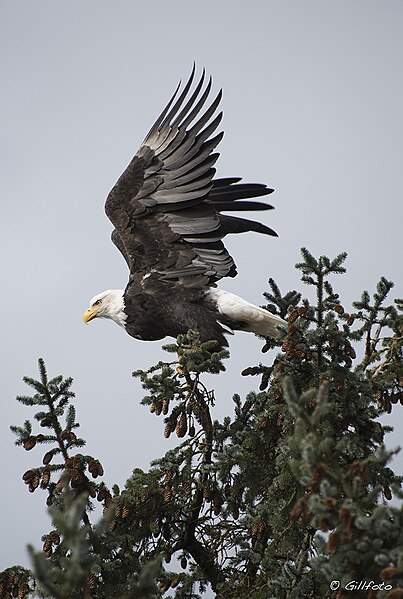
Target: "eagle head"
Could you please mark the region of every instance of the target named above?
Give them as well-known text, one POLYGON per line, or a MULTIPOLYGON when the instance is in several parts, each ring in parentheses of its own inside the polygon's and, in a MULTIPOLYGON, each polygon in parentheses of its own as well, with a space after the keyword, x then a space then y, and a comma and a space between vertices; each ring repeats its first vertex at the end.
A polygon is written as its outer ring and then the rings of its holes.
POLYGON ((119 325, 124 327, 127 316, 124 310, 125 306, 124 299, 124 290, 107 290, 100 293, 91 299, 89 308, 83 313, 83 321, 87 324, 96 317, 107 318, 114 320, 119 325))

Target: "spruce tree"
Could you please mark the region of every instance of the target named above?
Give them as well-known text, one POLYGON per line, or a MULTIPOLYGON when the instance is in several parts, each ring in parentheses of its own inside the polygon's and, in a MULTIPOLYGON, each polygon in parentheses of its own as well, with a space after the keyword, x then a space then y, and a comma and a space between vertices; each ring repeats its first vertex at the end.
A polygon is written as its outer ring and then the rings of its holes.
POLYGON ((11 427, 17 438, 16 443, 28 451, 40 446, 46 449, 40 466, 32 467, 22 477, 30 492, 45 491, 53 528, 43 536, 41 550, 30 547, 32 570, 17 566, 0 573, 0 598, 41 596, 59 599, 200 598, 207 595, 225 599, 261 599, 349 597, 403 598, 403 526, 401 480, 389 466, 394 452, 385 448, 384 441, 389 428, 379 423, 379 416, 403 405, 402 326, 402 300, 388 301, 393 284, 382 277, 372 297, 367 291, 347 312, 333 288, 333 277, 344 273, 345 253, 331 260, 323 256, 316 259, 304 248, 299 265, 303 282, 315 291, 313 301, 294 291, 282 295, 276 283, 270 279, 266 308, 289 321, 280 341, 264 340, 265 361, 245 369, 241 375, 253 377, 259 387, 243 399, 235 393, 232 413, 219 422, 213 419, 214 392, 205 387, 205 373, 220 373, 229 354, 218 350, 214 341, 202 343, 192 330, 164 348, 173 358, 132 374, 139 378, 146 392, 143 402, 161 421, 162 435, 178 437, 177 445, 152 463, 148 472, 135 467, 123 490, 104 485, 102 464, 95 457, 82 453, 85 442, 78 435, 71 379, 48 378, 44 362, 39 360, 40 379, 24 378, 35 394, 16 398, 28 407, 35 407, 34 425, 28 420, 20 427, 11 427), (92 504, 101 503, 105 513, 99 522, 93 522, 92 504))

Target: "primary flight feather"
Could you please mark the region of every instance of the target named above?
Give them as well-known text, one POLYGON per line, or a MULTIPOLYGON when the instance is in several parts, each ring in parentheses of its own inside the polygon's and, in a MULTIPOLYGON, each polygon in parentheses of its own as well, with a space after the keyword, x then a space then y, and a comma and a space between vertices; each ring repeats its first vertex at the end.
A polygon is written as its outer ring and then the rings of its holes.
POLYGON ((205 85, 205 71, 191 93, 195 68, 180 94, 180 85, 152 127, 138 151, 107 197, 105 210, 114 227, 112 240, 124 257, 131 273, 125 290, 108 290, 95 296, 83 316, 86 323, 97 317, 110 318, 125 328, 128 334, 140 340, 158 340, 167 336, 176 337, 191 329, 199 332, 202 341, 216 339, 221 347, 228 344, 224 334, 239 330, 275 337, 279 334, 279 325, 286 325, 281 318, 217 287, 217 281, 224 277, 234 277, 237 273, 235 263, 221 240, 228 234, 252 231, 277 236, 273 230, 258 222, 221 214, 225 211, 266 210, 273 206, 248 199, 267 195, 274 191, 261 184, 240 184, 240 178, 215 179, 215 163, 219 155, 214 151, 224 133, 214 134, 222 118, 222 111, 214 116, 221 100, 221 90, 210 105, 211 77, 205 85))

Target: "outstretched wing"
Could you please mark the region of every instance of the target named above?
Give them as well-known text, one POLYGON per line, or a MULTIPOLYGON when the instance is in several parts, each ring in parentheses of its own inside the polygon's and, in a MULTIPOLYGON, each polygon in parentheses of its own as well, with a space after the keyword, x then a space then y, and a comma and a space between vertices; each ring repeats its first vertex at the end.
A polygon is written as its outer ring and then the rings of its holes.
POLYGON ((209 106, 205 107, 212 86, 211 77, 203 90, 205 71, 190 95, 195 68, 180 94, 179 87, 149 132, 139 150, 108 196, 105 207, 106 213, 115 227, 111 238, 125 258, 132 274, 153 272, 165 280, 180 281, 186 280, 187 285, 198 286, 207 284, 226 276, 236 276, 235 263, 221 241, 227 233, 254 230, 275 235, 272 230, 258 223, 235 217, 221 215, 219 211, 269 208, 264 204, 253 202, 237 202, 241 198, 257 197, 272 192, 264 186, 236 184, 240 179, 212 180, 215 173, 213 166, 220 154, 213 152, 224 133, 213 136, 222 118, 222 112, 214 116, 221 99, 221 90, 209 106))

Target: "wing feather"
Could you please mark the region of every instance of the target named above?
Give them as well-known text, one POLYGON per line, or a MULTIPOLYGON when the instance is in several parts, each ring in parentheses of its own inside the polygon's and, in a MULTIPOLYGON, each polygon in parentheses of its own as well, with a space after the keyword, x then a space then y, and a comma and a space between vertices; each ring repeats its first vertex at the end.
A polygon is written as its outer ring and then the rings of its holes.
POLYGON ((219 156, 214 150, 221 140, 224 133, 215 134, 222 118, 222 111, 215 115, 222 97, 221 89, 211 103, 207 104, 212 88, 211 76, 206 82, 204 69, 192 92, 195 74, 195 65, 182 90, 180 83, 166 106, 151 128, 140 148, 109 194, 105 206, 106 213, 114 225, 112 240, 124 256, 132 275, 152 271, 162 279, 193 287, 208 285, 222 277, 236 275, 235 264, 221 240, 227 233, 251 230, 272 234, 271 229, 253 221, 219 214, 220 210, 257 210, 270 208, 262 202, 242 202, 241 199, 263 196, 271 192, 266 186, 255 184, 239 184, 240 178, 213 179, 215 172, 214 165, 219 156))

